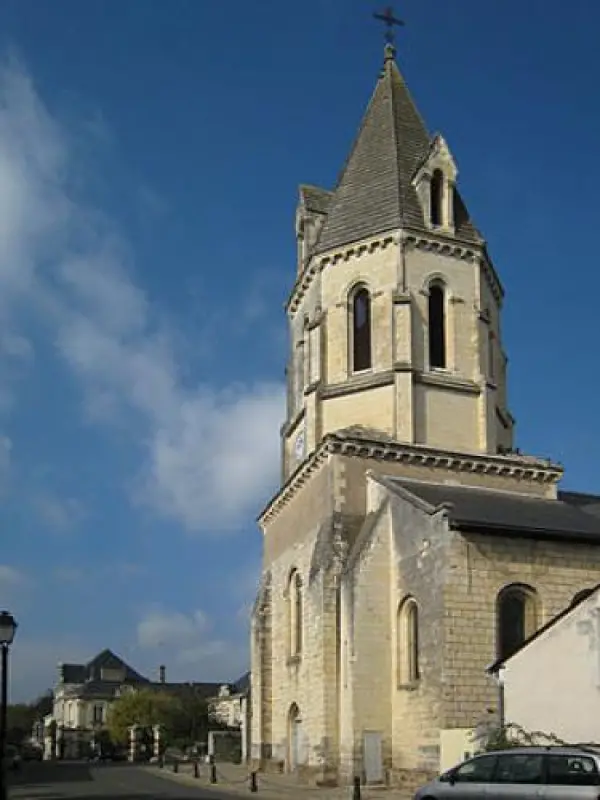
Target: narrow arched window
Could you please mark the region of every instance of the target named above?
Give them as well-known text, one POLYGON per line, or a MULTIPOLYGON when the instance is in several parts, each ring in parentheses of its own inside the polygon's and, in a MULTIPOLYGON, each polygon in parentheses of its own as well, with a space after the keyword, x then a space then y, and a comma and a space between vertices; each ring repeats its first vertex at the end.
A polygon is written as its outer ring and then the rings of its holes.
POLYGON ((430 188, 430 215, 432 227, 443 225, 443 203, 444 181, 443 173, 439 169, 434 171, 431 179, 430 188))
POLYGON ((437 283, 431 285, 429 289, 428 308, 429 346, 429 364, 431 368, 446 368, 446 325, 445 292, 443 286, 437 283))
POLYGON ((495 381, 495 354, 494 337, 491 332, 488 337, 488 355, 489 377, 491 381, 495 381))
POLYGON ((352 349, 352 371, 356 372, 368 369, 372 366, 371 337, 371 302, 369 293, 366 288, 361 288, 355 292, 352 300, 351 315, 352 349))
POLYGON ((289 628, 289 648, 291 656, 297 656, 301 654, 302 650, 302 630, 303 626, 302 591, 301 579, 297 570, 293 570, 290 576, 288 588, 288 606, 289 628))
POLYGON ((397 663, 398 685, 403 686, 411 684, 419 680, 420 676, 419 655, 419 617, 418 606, 414 598, 408 597, 399 605, 397 616, 397 663))
POLYGON ((497 658, 506 659, 519 649, 528 638, 538 629, 538 602, 535 590, 530 587, 519 584, 514 584, 503 588, 497 598, 497 658))

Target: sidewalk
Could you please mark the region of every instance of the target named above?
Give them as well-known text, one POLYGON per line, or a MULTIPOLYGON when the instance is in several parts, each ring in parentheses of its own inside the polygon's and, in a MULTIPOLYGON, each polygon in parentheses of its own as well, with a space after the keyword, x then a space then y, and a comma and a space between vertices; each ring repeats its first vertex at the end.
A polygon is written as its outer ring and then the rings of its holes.
MULTIPOLYGON (((162 769, 156 766, 141 767, 155 775, 190 786, 214 788, 220 792, 231 793, 232 797, 243 795, 250 795, 248 769, 246 765, 236 765, 224 763, 217 765, 217 784, 211 784, 209 766, 201 763, 198 779, 193 776, 193 764, 181 763, 178 772, 174 774, 172 765, 166 766, 162 769)), ((321 788, 300 783, 289 775, 258 772, 257 777, 258 792, 254 795, 258 798, 287 798, 291 800, 353 800, 353 787, 321 788)), ((361 800, 412 800, 411 795, 382 787, 361 787, 361 800)))

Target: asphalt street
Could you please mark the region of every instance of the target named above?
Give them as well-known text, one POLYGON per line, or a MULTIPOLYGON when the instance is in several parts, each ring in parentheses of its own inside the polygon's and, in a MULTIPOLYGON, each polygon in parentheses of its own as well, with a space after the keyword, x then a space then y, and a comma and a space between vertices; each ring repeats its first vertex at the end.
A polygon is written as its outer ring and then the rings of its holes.
POLYGON ((19 774, 9 776, 9 800, 83 800, 90 797, 99 799, 124 800, 131 798, 164 798, 168 800, 231 800, 232 795, 199 787, 188 787, 127 764, 90 765, 78 762, 44 763, 26 763, 19 774))

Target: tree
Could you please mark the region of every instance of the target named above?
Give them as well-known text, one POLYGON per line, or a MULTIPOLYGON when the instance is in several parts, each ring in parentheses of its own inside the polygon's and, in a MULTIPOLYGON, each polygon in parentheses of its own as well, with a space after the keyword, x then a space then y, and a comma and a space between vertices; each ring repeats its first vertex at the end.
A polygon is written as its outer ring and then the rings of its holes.
POLYGON ((19 745, 26 739, 31 736, 34 723, 44 717, 52 711, 53 703, 53 695, 51 689, 31 703, 20 703, 7 706, 7 741, 11 744, 19 745))
POLYGON ((7 741, 12 744, 20 745, 24 739, 31 735, 33 725, 35 718, 33 711, 29 705, 22 703, 13 705, 7 706, 7 741))
POLYGON ((150 689, 141 689, 124 695, 117 699, 110 709, 107 721, 107 727, 113 742, 127 745, 130 727, 135 724, 145 728, 158 724, 163 726, 167 739, 172 732, 179 709, 177 699, 164 692, 160 692, 150 689))
POLYGON ((207 701, 192 686, 178 695, 175 708, 176 712, 173 721, 172 733, 174 741, 183 746, 203 741, 207 738, 209 727, 215 727, 210 724, 210 713, 207 701))
POLYGON ((53 712, 53 693, 51 689, 48 689, 34 701, 30 705, 31 708, 34 714, 35 719, 41 719, 53 712))

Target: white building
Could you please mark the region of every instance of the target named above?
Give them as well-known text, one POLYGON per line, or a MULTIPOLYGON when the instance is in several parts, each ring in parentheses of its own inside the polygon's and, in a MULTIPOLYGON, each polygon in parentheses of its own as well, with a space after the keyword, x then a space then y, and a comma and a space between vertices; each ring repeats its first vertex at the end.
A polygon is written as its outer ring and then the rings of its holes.
POLYGON ((498 678, 504 701, 504 720, 507 725, 516 725, 528 732, 552 736, 570 744, 581 743, 600 744, 600 586, 578 593, 571 604, 542 627, 509 657, 493 664, 489 671, 498 678))
POLYGON ((241 755, 243 763, 247 760, 249 753, 250 724, 249 720, 250 708, 249 698, 250 686, 250 673, 246 673, 235 684, 224 684, 220 687, 218 695, 209 699, 211 715, 216 722, 229 728, 240 731, 241 741, 241 755))

